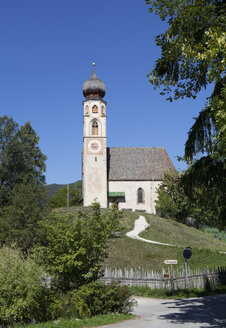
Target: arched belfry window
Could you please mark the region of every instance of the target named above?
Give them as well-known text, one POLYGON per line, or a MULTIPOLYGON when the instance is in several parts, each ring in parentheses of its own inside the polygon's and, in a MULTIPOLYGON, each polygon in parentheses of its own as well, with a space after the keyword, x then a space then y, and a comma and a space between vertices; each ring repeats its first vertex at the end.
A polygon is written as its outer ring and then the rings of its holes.
POLYGON ((140 187, 137 191, 137 203, 139 204, 143 204, 144 202, 144 190, 141 188, 140 187))
POLYGON ((92 108, 92 113, 98 113, 98 108, 95 104, 92 108))
POLYGON ((95 119, 92 124, 92 135, 98 135, 98 123, 95 119))

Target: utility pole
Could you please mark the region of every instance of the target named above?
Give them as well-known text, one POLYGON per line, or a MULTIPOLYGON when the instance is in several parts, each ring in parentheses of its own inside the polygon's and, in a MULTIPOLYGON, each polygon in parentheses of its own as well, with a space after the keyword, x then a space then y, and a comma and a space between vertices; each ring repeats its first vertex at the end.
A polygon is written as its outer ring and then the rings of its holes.
POLYGON ((67 184, 67 207, 69 207, 69 184, 67 184))

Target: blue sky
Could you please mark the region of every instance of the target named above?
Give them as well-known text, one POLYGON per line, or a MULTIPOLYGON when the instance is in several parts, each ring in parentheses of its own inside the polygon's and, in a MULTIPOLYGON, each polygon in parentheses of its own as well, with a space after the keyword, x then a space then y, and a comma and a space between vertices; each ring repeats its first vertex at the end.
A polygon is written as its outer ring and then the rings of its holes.
POLYGON ((82 102, 84 98, 82 94, 82 84, 92 75, 92 60, 96 61, 96 75, 106 83, 107 119, 108 147, 133 146, 164 146, 177 169, 186 168, 185 164, 177 161, 177 156, 182 156, 188 131, 205 102, 205 93, 203 92, 194 100, 188 99, 171 103, 154 91, 146 76, 151 70, 160 53, 160 48, 155 46, 155 36, 166 30, 167 24, 163 23, 154 15, 149 13, 144 0, 88 0, 84 1, 68 0, 0 0, 0 115, 12 116, 20 125, 29 120, 40 138, 40 148, 47 157, 46 183, 68 183, 81 179, 81 157, 83 134, 82 102))

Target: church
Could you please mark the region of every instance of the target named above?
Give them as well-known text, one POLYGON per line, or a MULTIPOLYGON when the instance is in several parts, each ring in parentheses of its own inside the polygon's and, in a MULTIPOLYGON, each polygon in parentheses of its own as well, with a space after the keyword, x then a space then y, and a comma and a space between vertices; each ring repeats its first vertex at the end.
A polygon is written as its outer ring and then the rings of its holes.
POLYGON ((152 213, 155 213, 155 203, 157 196, 156 192, 164 177, 164 172, 175 169, 164 147, 107 147, 106 110, 107 103, 103 99, 105 95, 105 84, 95 75, 95 63, 93 63, 93 74, 83 85, 83 94, 85 98, 83 102, 83 118, 84 130, 83 141, 82 164, 83 206, 90 206, 95 200, 99 202, 102 208, 110 207, 113 203, 119 209, 152 213))

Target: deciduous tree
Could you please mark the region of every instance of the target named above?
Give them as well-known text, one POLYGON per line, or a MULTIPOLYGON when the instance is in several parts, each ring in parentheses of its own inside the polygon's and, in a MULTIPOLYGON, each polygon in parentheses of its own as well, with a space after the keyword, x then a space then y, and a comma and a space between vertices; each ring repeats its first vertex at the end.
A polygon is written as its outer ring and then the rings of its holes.
POLYGON ((13 119, 3 115, 0 119, 0 226, 1 230, 0 235, 0 243, 15 241, 24 251, 33 245, 37 236, 37 222, 41 219, 45 212, 47 200, 46 199, 47 195, 44 187, 45 181, 44 173, 46 156, 43 154, 38 146, 39 138, 31 126, 30 122, 25 123, 25 125, 20 127, 13 119))
POLYGON ((187 195, 192 199, 193 189, 202 185, 206 200, 212 194, 216 195, 220 209, 217 213, 218 225, 223 228, 225 224, 226 211, 224 200, 226 196, 225 186, 226 152, 226 82, 225 74, 226 36, 225 30, 226 22, 226 3, 222 0, 178 0, 174 1, 166 0, 145 0, 150 7, 150 12, 154 12, 163 20, 167 20, 169 26, 167 30, 156 37, 156 44, 161 47, 161 56, 156 62, 154 68, 149 75, 150 82, 155 88, 161 87, 161 94, 166 96, 170 101, 188 97, 195 98, 198 93, 209 84, 213 86, 213 90, 199 114, 189 132, 185 148, 184 160, 193 165, 186 175, 187 195))
POLYGON ((182 223, 190 215, 190 207, 188 203, 188 199, 185 193, 183 188, 180 184, 180 180, 181 178, 179 172, 175 171, 170 171, 165 173, 164 179, 157 192, 158 194, 158 199, 156 202, 156 210, 159 215, 165 218, 175 218, 182 223))
POLYGON ((217 225, 216 214, 219 209, 217 206, 219 204, 213 200, 214 196, 209 199, 206 199, 205 194, 200 186, 193 189, 192 195, 192 199, 186 195, 186 188, 183 182, 184 182, 185 176, 187 172, 180 173, 176 171, 170 171, 165 173, 164 179, 162 183, 157 192, 158 194, 158 199, 156 203, 156 207, 157 213, 163 217, 168 218, 175 218, 177 221, 188 224, 191 224, 196 227, 200 227, 200 224, 217 225))

